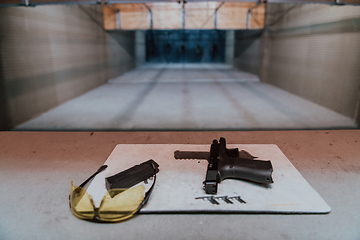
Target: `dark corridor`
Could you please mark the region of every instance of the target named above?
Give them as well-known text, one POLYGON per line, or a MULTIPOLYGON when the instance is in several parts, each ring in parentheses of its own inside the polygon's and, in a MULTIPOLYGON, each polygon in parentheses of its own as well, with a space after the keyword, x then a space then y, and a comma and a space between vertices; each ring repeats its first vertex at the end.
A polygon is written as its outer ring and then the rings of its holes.
POLYGON ((146 61, 154 63, 224 63, 225 59, 225 41, 226 35, 224 30, 148 30, 146 33, 146 61))

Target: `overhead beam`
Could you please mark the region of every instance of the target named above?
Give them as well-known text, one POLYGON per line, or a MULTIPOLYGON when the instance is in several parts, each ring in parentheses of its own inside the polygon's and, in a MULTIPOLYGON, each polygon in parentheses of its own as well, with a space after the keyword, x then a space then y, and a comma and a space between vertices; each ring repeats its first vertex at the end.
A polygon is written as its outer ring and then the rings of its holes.
POLYGON ((28 7, 29 6, 43 5, 54 4, 59 4, 63 5, 72 4, 101 4, 101 0, 98 1, 94 0, 27 0, 29 3, 28 7))
MULTIPOLYGON (((115 9, 120 9, 121 15, 121 30, 151 29, 149 18, 151 9, 153 17, 153 24, 152 29, 183 29, 183 25, 185 29, 214 29, 214 11, 218 8, 216 24, 216 29, 246 29, 246 16, 248 9, 252 9, 251 14, 251 25, 250 29, 262 29, 264 26, 265 8, 265 4, 261 4, 256 8, 257 3, 226 2, 219 8, 221 3, 217 2, 209 2, 187 3, 185 7, 185 24, 183 24, 182 4, 176 2, 172 3, 148 3, 147 7, 142 4, 114 4, 110 6, 115 9)), ((117 30, 115 11, 111 10, 105 4, 104 9, 104 28, 107 30, 117 30)))
POLYGON ((334 5, 360 5, 360 0, 268 0, 265 2, 274 3, 304 3, 302 4, 311 3, 320 3, 334 5))
MULTIPOLYGON (((178 0, 0 0, 0 7, 13 6, 31 6, 51 4, 101 4, 139 3, 151 3, 164 2, 162 3, 169 2, 178 2, 178 0)), ((360 0, 261 0, 261 2, 266 3, 266 2, 271 3, 320 3, 334 5, 360 5, 360 0)), ((258 2, 258 0, 215 0, 211 1, 226 2, 258 2)), ((209 0, 187 0, 187 2, 206 2, 209 0)))

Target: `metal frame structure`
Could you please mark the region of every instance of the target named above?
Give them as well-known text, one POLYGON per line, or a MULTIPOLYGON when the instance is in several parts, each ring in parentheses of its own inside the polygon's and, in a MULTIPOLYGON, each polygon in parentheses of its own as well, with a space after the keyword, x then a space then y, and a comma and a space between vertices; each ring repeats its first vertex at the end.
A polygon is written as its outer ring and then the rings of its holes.
POLYGON ((105 6, 113 10, 116 14, 116 29, 119 29, 117 30, 121 29, 121 22, 120 9, 112 7, 111 5, 107 4, 105 6))
POLYGON ((248 9, 247 13, 246 24, 246 29, 250 29, 251 27, 251 11, 256 8, 262 4, 263 3, 259 0, 257 4, 253 7, 248 9))
MULTIPOLYGON (((54 4, 111 4, 132 3, 143 3, 164 2, 162 3, 169 2, 180 2, 177 0, 2 0, 0 3, 0 7, 15 6, 32 6, 54 4)), ((262 4, 267 2, 270 3, 320 3, 334 5, 360 5, 360 0, 260 0, 262 4)), ((226 1, 222 0, 213 0, 211 1, 228 2, 260 2, 257 0, 230 0, 226 1)), ((207 0, 188 0, 185 2, 204 2, 207 0)))
POLYGON ((217 29, 217 14, 218 10, 222 7, 225 2, 224 1, 215 9, 214 16, 214 29, 217 29))
POLYGON ((182 4, 182 29, 185 29, 185 7, 186 1, 183 0, 182 2, 179 1, 180 4, 182 4))
POLYGON ((143 3, 143 4, 148 11, 149 11, 150 25, 150 30, 154 29, 153 28, 153 16, 151 8, 147 5, 145 4, 147 3, 143 3))

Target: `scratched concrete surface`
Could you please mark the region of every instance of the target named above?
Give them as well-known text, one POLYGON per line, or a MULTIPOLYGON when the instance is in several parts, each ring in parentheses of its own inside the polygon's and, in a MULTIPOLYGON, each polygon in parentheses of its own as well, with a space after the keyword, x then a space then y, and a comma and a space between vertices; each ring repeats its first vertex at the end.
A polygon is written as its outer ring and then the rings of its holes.
MULTIPOLYGON (((194 239, 199 240, 319 240, 360 240, 360 193, 359 189, 360 175, 360 130, 317 130, 313 131, 235 131, 153 132, 16 132, 0 132, 0 217, 0 240, 39 239, 63 240, 68 239, 84 240, 95 239, 116 239, 137 240, 141 239, 170 240, 194 239), (70 181, 80 184, 102 165, 117 144, 210 144, 212 140, 225 136, 228 144, 240 143, 253 144, 276 144, 308 182, 328 204, 333 210, 328 214, 181 214, 142 214, 123 222, 114 224, 98 224, 81 220, 72 215, 69 209, 68 196, 70 192, 70 181)), ((153 193, 157 193, 157 187, 163 183, 158 180, 153 193)), ((159 177, 164 166, 160 165, 159 177)), ((245 198, 247 191, 240 194, 245 198)))
POLYGON ((233 69, 229 65, 219 64, 148 64, 109 81, 108 83, 61 105, 35 118, 17 126, 14 130, 230 130, 253 129, 313 129, 336 128, 355 128, 353 121, 349 118, 268 84, 261 83, 256 75, 233 69))

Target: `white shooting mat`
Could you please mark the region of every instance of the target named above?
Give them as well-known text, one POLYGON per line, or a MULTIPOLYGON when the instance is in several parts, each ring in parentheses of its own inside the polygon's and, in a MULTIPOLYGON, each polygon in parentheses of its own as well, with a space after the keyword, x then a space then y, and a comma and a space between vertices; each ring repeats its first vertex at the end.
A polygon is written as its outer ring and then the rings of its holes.
MULTIPOLYGON (((148 212, 152 213, 161 212, 243 212, 296 213, 327 213, 331 211, 330 207, 302 176, 277 146, 273 144, 227 144, 227 148, 236 148, 247 151, 260 160, 270 160, 274 170, 272 176, 274 183, 267 186, 239 180, 228 179, 221 182, 218 186, 217 196, 240 196, 247 204, 241 203, 232 198, 233 205, 218 199, 219 205, 213 204, 206 200, 196 199, 194 197, 211 196, 204 193, 203 186, 208 162, 204 160, 174 160, 174 150, 193 151, 210 151, 210 145, 162 144, 118 144, 104 164, 108 165, 107 169, 96 176, 87 191, 94 199, 95 205, 99 206, 102 198, 107 191, 105 187, 105 178, 125 170, 148 160, 152 159, 159 164, 159 171, 153 192, 148 202, 140 212, 148 212)), ((150 181, 146 186, 150 187, 150 181)))

